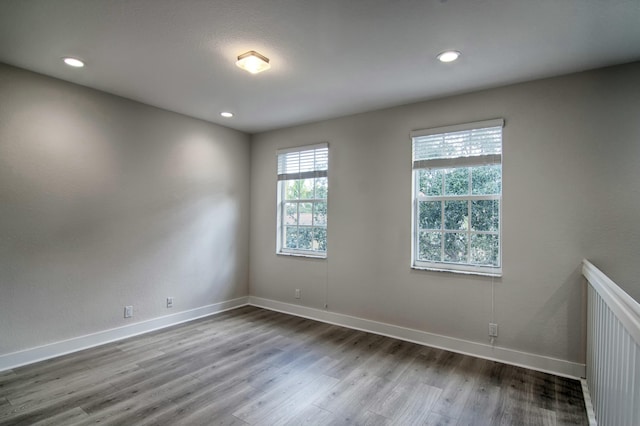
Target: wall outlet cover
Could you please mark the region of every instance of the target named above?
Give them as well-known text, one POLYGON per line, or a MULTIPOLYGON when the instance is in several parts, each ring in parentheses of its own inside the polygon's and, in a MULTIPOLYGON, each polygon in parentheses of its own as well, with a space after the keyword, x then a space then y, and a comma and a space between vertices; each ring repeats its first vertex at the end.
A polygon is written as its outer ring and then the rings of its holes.
POLYGON ((492 337, 498 337, 498 324, 496 323, 489 323, 489 336, 492 337))

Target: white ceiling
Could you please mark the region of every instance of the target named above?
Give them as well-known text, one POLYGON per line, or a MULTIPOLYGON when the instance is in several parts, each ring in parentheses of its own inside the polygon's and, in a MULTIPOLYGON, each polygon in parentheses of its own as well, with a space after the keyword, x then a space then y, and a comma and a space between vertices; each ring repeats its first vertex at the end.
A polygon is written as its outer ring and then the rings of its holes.
POLYGON ((640 59, 640 0, 50 0, 1 0, 0 5, 0 61, 251 133, 490 87, 632 61, 640 59), (272 69, 259 75, 249 75, 234 65, 236 55, 253 49, 271 58, 272 69), (435 58, 438 52, 453 48, 464 54, 455 64, 441 64, 435 58), (62 56, 76 56, 86 61, 85 69, 73 69, 61 63, 62 56), (218 115, 223 110, 235 112, 235 117, 226 120, 218 115))

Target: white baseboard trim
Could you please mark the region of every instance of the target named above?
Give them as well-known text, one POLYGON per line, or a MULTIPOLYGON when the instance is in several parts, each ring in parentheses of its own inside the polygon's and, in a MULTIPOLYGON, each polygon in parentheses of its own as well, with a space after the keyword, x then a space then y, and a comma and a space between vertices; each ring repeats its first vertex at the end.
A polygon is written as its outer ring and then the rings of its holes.
POLYGON ((578 379, 585 376, 585 365, 558 359, 441 335, 352 316, 253 296, 248 296, 213 304, 182 312, 74 338, 16 352, 0 355, 0 372, 29 364, 131 337, 215 314, 247 305, 251 305, 350 328, 386 336, 419 344, 523 367, 556 375, 578 379))
POLYGON ((238 298, 168 315, 120 327, 102 331, 16 352, 0 355, 0 371, 7 370, 97 346, 183 323, 247 305, 249 296, 238 298))
POLYGON ((555 358, 490 345, 426 332, 418 330, 347 315, 258 297, 249 296, 249 305, 320 321, 345 327, 390 337, 423 345, 513 365, 569 378, 578 379, 585 376, 585 365, 555 358))

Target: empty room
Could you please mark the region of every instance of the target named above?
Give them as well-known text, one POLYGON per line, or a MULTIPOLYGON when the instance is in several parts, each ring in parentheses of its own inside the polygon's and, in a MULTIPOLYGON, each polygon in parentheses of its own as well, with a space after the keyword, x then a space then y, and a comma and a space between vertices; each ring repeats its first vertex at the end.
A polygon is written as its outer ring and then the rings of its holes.
POLYGON ((0 425, 639 425, 640 415, 640 0, 1 0, 0 5, 0 425))

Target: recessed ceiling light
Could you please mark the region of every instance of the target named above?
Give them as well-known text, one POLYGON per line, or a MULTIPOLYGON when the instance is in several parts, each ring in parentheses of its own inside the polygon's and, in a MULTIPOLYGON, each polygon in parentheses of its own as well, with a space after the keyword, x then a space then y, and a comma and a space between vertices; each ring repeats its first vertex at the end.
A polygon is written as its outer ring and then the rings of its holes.
POLYGON ((84 62, 76 58, 70 57, 66 57, 62 59, 68 66, 79 68, 84 67, 84 62))
POLYGON ((461 54, 459 51, 449 50, 451 51, 444 51, 437 55, 437 57, 440 61, 445 63, 452 62, 458 59, 461 54))
POLYGON ((226 118, 230 118, 234 116, 234 114, 230 112, 221 112, 220 114, 221 116, 226 118))
POLYGON ((263 71, 267 70, 271 67, 269 63, 269 59, 255 51, 249 51, 238 56, 236 64, 239 67, 253 74, 256 74, 263 71))

